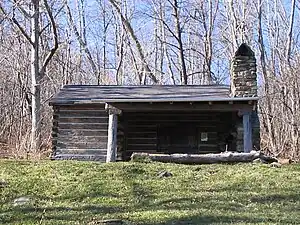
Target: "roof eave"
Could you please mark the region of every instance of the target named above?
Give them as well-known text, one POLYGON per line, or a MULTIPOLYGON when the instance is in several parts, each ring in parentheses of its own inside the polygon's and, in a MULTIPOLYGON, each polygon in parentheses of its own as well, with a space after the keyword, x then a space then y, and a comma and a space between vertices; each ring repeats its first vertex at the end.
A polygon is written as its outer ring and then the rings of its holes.
POLYGON ((98 103, 102 102, 107 103, 120 103, 133 102, 137 103, 139 102, 143 103, 148 102, 229 102, 234 101, 236 102, 241 101, 239 102, 246 101, 256 101, 260 99, 257 97, 229 97, 211 98, 207 97, 209 98, 198 98, 200 99, 194 98, 176 98, 156 99, 158 98, 150 99, 152 98, 144 99, 115 99, 95 100, 97 99, 91 100, 94 103, 98 103))
POLYGON ((219 98, 190 98, 192 99, 186 98, 170 98, 162 99, 156 98, 150 99, 152 98, 142 99, 101 99, 79 100, 70 100, 66 101, 62 100, 56 100, 49 102, 50 107, 51 106, 58 105, 63 105, 84 104, 95 104, 116 103, 136 103, 157 102, 208 102, 239 102, 254 101, 258 101, 259 97, 223 97, 219 98))

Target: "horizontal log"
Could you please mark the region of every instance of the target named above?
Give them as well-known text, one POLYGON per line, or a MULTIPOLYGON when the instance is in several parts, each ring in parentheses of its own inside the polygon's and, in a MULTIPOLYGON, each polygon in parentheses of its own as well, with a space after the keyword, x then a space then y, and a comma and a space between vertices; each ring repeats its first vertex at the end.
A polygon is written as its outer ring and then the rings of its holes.
POLYGON ((157 132, 157 126, 153 126, 147 127, 149 126, 140 126, 142 127, 135 126, 137 127, 130 126, 132 127, 127 127, 127 131, 128 133, 137 132, 147 133, 152 132, 157 132))
POLYGON ((88 155, 93 155, 106 156, 107 149, 79 149, 61 148, 57 148, 55 152, 57 154, 71 154, 88 155))
POLYGON ((129 139, 136 138, 157 138, 157 132, 156 130, 154 131, 143 132, 145 131, 141 132, 129 131, 127 132, 127 136, 129 139))
POLYGON ((92 123, 94 124, 86 123, 59 123, 59 127, 57 128, 62 129, 106 129, 108 128, 108 124, 106 123, 92 123))
MULTIPOLYGON (((189 117, 184 115, 175 117, 170 115, 169 117, 166 115, 164 115, 160 117, 154 117, 151 115, 147 115, 149 116, 141 117, 136 117, 138 118, 130 117, 125 117, 126 119, 126 121, 152 121, 150 122, 156 121, 160 122, 167 121, 174 121, 187 122, 202 121, 204 122, 208 120, 210 121, 219 122, 225 122, 220 118, 214 117, 216 116, 211 117, 211 116, 206 117, 204 116, 200 117, 196 116, 189 117)), ((222 117, 221 115, 220 117, 222 117)))
POLYGON ((56 132, 60 135, 66 135, 73 136, 71 135, 78 136, 107 136, 108 132, 107 129, 65 129, 61 129, 56 132))
POLYGON ((192 132, 199 132, 199 136, 201 132, 212 133, 216 131, 216 130, 220 133, 227 133, 228 135, 229 126, 213 126, 215 125, 209 126, 201 126, 201 124, 197 125, 198 124, 194 124, 189 127, 184 126, 180 127, 171 127, 159 128, 159 126, 155 127, 146 127, 148 126, 140 127, 127 127, 126 132, 127 130, 128 135, 139 133, 140 133, 141 136, 144 133, 148 133, 153 132, 153 133, 157 132, 161 134, 164 133, 168 134, 170 131, 174 132, 190 130, 195 130, 192 132))
POLYGON ((155 112, 151 113, 145 112, 141 112, 133 113, 135 112, 129 113, 124 113, 124 117, 128 120, 136 120, 134 119, 140 120, 144 120, 150 118, 148 119, 154 120, 159 119, 157 120, 166 119, 199 119, 203 120, 207 118, 209 119, 222 120, 222 116, 231 116, 233 112, 221 112, 223 113, 215 112, 202 112, 194 113, 176 112, 176 111, 171 113, 169 112, 165 112, 159 113, 155 112))
POLYGON ((57 116, 58 114, 59 118, 64 118, 64 117, 68 118, 73 117, 80 118, 97 117, 103 117, 108 116, 107 112, 100 110, 80 110, 82 111, 76 110, 63 110, 65 111, 60 111, 60 112, 56 114, 57 116))
POLYGON ((202 154, 200 155, 204 154, 208 154, 210 153, 217 154, 215 153, 220 153, 222 152, 218 149, 213 149, 197 150, 193 149, 185 150, 185 151, 184 153, 181 149, 181 151, 177 151, 173 149, 169 150, 169 151, 165 149, 161 149, 163 150, 157 151, 157 153, 168 154, 202 154))
POLYGON ((106 144, 107 140, 107 136, 84 136, 66 135, 60 135, 56 137, 53 137, 53 140, 56 140, 62 142, 105 142, 106 144))
POLYGON ((92 110, 94 109, 99 110, 103 110, 104 112, 105 108, 105 104, 79 104, 75 105, 62 105, 55 107, 58 108, 60 110, 92 110))
POLYGON ((206 149, 200 149, 194 154, 208 154, 212 153, 216 154, 217 153, 221 153, 221 150, 217 148, 209 149, 210 148, 206 149))
POLYGON ((195 164, 206 164, 219 163, 246 162, 250 162, 260 157, 260 153, 255 151, 251 151, 250 153, 227 152, 216 154, 161 154, 137 153, 133 153, 131 157, 131 160, 135 161, 139 161, 141 159, 149 159, 153 161, 166 162, 178 163, 195 164))
POLYGON ((139 149, 141 150, 132 150, 124 152, 124 155, 128 156, 129 159, 131 157, 133 153, 143 153, 154 154, 158 154, 157 150, 145 150, 139 149))
POLYGON ((56 147, 61 148, 79 149, 103 149, 107 148, 107 142, 59 142, 59 140, 56 144, 56 147))
POLYGON ((208 123, 225 124, 229 122, 227 121, 215 120, 214 118, 213 120, 207 119, 187 119, 181 118, 175 119, 171 118, 165 119, 154 119, 148 118, 150 119, 140 120, 126 120, 130 123, 139 124, 160 124, 180 123, 208 123))
POLYGON ((162 121, 164 120, 158 121, 152 121, 148 120, 150 121, 134 121, 130 122, 129 120, 130 125, 127 126, 132 127, 137 127, 150 126, 154 127, 158 125, 159 125, 162 127, 179 127, 177 126, 187 127, 191 126, 196 127, 213 127, 225 125, 227 124, 227 122, 215 121, 205 120, 207 121, 189 121, 189 122, 182 120, 172 120, 166 121, 168 120, 162 121))
POLYGON ((105 117, 93 117, 83 118, 69 117, 67 118, 68 117, 59 118, 59 122, 62 123, 108 123, 108 118, 107 116, 105 117))
POLYGON ((157 124, 154 124, 150 122, 146 123, 140 123, 133 121, 134 122, 130 123, 127 125, 128 129, 133 128, 157 128, 157 124))
POLYGON ((184 154, 197 154, 214 153, 219 153, 221 152, 219 148, 220 147, 208 147, 201 149, 200 147, 200 149, 196 147, 193 148, 193 147, 184 146, 180 147, 168 146, 169 147, 164 146, 160 146, 159 148, 159 152, 167 154, 181 153, 184 154))
POLYGON ((148 150, 146 151, 150 150, 157 151, 157 145, 155 144, 130 144, 132 145, 127 145, 127 147, 126 151, 145 150, 143 151, 148 150))
POLYGON ((129 112, 145 111, 143 112, 156 111, 175 111, 179 112, 204 111, 208 111, 213 112, 218 111, 229 112, 241 110, 242 111, 252 111, 253 107, 253 105, 247 103, 247 102, 239 104, 217 103, 212 103, 214 104, 210 105, 207 103, 198 103, 190 104, 187 102, 179 102, 172 104, 167 104, 163 102, 159 102, 151 104, 147 103, 109 103, 118 109, 129 112))
POLYGON ((135 144, 152 144, 156 145, 157 143, 157 138, 128 138, 127 141, 128 145, 135 144))
POLYGON ((218 147, 218 144, 211 143, 213 144, 207 143, 200 143, 202 144, 198 144, 198 148, 210 147, 213 148, 218 147))
POLYGON ((58 154, 53 156, 52 155, 51 159, 58 160, 74 160, 91 161, 96 161, 105 162, 106 158, 106 156, 100 155, 88 155, 70 154, 58 154))

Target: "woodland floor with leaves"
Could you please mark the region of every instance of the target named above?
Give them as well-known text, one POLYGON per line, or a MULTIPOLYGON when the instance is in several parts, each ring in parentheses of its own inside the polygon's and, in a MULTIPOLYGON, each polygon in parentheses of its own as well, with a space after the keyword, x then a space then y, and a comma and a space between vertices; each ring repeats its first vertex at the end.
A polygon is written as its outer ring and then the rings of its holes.
POLYGON ((258 164, 185 165, 156 163, 135 163, 127 162, 106 164, 93 162, 59 161, 24 161, 0 160, 0 224, 101 224, 100 221, 104 219, 121 219, 126 224, 252 224, 300 224, 300 210, 300 164, 285 165, 279 168, 272 168, 268 165, 258 164), (163 171, 169 171, 173 176, 165 177, 157 176, 163 171), (18 201, 22 196, 24 201, 18 201))

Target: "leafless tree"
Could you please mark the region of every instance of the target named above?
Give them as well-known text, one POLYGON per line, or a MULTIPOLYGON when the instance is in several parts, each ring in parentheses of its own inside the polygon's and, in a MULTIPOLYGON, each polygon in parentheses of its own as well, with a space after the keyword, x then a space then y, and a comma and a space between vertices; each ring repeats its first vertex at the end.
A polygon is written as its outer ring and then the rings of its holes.
POLYGON ((0 142, 12 143, 17 149, 22 146, 31 147, 28 143, 32 141, 32 149, 36 152, 42 144, 40 138, 45 143, 50 135, 51 125, 51 108, 46 104, 49 99, 64 84, 189 84, 200 84, 229 83, 230 73, 230 61, 238 46, 245 41, 256 53, 260 98, 259 109, 261 124, 262 149, 274 155, 287 157, 300 158, 299 147, 300 88, 299 73, 300 53, 299 28, 299 2, 295 0, 288 2, 281 0, 230 0, 226 1, 212 0, 192 0, 188 1, 170 0, 96 0, 92 1, 84 0, 5 0, 0 3, 0 116, 0 142))
POLYGON ((58 47, 58 40, 56 27, 55 20, 47 0, 43 0, 42 4, 44 6, 49 23, 52 29, 52 36, 53 44, 51 48, 48 53, 40 64, 40 36, 44 28, 40 27, 40 0, 33 0, 28 3, 28 10, 18 3, 14 4, 12 13, 7 12, 4 7, 0 4, 0 9, 3 14, 15 25, 31 45, 31 105, 32 125, 31 138, 32 150, 37 153, 40 148, 41 144, 41 86, 41 80, 45 74, 46 69, 50 61, 54 55, 58 47), (27 32, 25 27, 24 27, 19 23, 17 15, 16 14, 20 13, 24 18, 30 19, 30 23, 31 33, 27 32))

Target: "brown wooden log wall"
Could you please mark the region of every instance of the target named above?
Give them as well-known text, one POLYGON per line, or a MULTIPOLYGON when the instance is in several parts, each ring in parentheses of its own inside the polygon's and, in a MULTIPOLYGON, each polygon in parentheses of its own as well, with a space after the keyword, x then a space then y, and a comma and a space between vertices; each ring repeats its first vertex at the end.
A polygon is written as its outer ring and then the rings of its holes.
POLYGON ((105 111, 104 104, 90 105, 83 105, 54 106, 53 123, 52 137, 53 155, 53 159, 67 159, 90 160, 105 161, 106 157, 107 142, 108 116, 107 112, 105 111))
MULTIPOLYGON (((205 153, 220 152, 225 150, 225 146, 224 139, 229 133, 231 129, 235 129, 235 124, 238 119, 237 112, 151 112, 132 112, 128 113, 124 112, 122 118, 126 138, 125 139, 125 145, 123 157, 128 159, 133 152, 143 152, 154 153, 158 152, 169 153, 175 153, 179 152, 184 153, 205 153), (168 140, 164 144, 164 134, 167 138, 168 133, 173 137, 175 144, 168 144, 168 140), (208 141, 203 142, 199 139, 202 131, 208 134, 208 141)), ((235 149, 229 149, 234 151, 235 149)))
MULTIPOLYGON (((235 151, 240 142, 238 128, 242 121, 237 112, 195 111, 192 112, 166 111, 154 112, 124 112, 119 116, 118 129, 118 159, 128 159, 133 152, 164 153, 217 153, 225 150, 225 139, 229 132, 233 131, 237 133, 236 139, 229 150, 235 151), (201 132, 207 133, 208 137, 208 141, 204 142, 200 141, 201 132), (168 134, 172 135, 175 143, 170 144, 168 138, 168 134)), ((108 120, 108 115, 104 108, 104 104, 90 105, 83 105, 58 106, 54 106, 52 135, 53 139, 53 159, 72 159, 105 161, 107 148, 108 120)))

